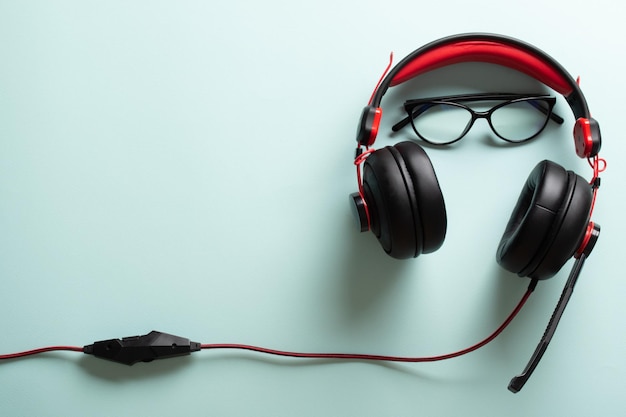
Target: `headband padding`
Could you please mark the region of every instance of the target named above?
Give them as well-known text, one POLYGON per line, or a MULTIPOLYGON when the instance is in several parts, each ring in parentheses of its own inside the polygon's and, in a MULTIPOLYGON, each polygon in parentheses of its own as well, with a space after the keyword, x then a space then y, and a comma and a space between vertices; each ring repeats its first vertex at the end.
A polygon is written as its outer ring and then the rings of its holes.
POLYGON ((572 93, 573 89, 568 79, 555 68, 538 55, 514 45, 490 40, 465 40, 451 43, 426 51, 407 63, 396 73, 391 81, 391 86, 400 84, 426 72, 452 64, 468 62, 485 62, 505 66, 522 72, 538 80, 563 95, 568 96, 572 93))

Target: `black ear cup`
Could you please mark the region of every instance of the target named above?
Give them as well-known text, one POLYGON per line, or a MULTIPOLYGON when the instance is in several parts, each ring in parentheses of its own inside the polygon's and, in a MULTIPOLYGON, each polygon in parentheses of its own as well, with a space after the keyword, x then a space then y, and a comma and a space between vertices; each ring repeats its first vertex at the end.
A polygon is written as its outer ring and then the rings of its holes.
POLYGON ((546 279, 555 275, 566 262, 573 256, 583 240, 588 226, 593 196, 592 188, 585 179, 553 162, 544 160, 533 169, 526 182, 501 239, 496 256, 498 263, 504 268, 519 275, 537 279, 546 279))
POLYGON ((363 171, 363 191, 370 215, 371 228, 386 252, 394 258, 402 259, 414 257, 437 250, 442 244, 446 235, 447 221, 444 200, 431 162, 423 149, 414 142, 401 142, 392 147, 388 146, 373 153, 365 160, 363 171))

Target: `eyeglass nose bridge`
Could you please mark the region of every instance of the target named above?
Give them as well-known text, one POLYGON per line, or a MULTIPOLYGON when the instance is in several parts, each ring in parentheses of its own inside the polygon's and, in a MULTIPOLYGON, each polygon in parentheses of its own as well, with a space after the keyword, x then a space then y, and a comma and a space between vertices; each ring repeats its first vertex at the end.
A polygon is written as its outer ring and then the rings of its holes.
POLYGON ((492 125, 491 118, 492 109, 484 111, 477 111, 468 107, 464 106, 472 115, 471 119, 464 130, 464 131, 459 139, 463 137, 470 131, 477 119, 486 119, 489 127, 493 133, 499 136, 492 125))
POLYGON ((470 109, 474 116, 474 117, 472 118, 477 119, 481 118, 489 120, 490 119, 491 111, 492 110, 482 111, 477 111, 470 109))

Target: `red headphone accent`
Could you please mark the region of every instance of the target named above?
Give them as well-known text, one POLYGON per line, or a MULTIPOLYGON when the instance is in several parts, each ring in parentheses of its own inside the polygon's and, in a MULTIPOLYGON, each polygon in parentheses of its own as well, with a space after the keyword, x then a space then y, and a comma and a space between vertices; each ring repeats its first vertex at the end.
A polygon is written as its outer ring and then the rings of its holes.
POLYGON ((578 260, 583 253, 584 253, 588 246, 594 233, 595 227, 595 226, 594 222, 590 221, 588 224, 586 231, 580 246, 577 250, 574 256, 578 260))
MULTIPOLYGON (((361 170, 361 166, 367 157, 375 151, 373 148, 370 148, 365 151, 356 157, 354 163, 356 167, 357 181, 359 190, 358 195, 360 203, 357 208, 358 216, 363 219, 363 223, 361 226, 361 231, 367 231, 371 230, 371 219, 368 207, 365 200, 365 194, 364 190, 361 170)), ((352 195, 351 198, 356 198, 356 195, 352 195)))
POLYGON ((592 120, 584 118, 578 118, 576 121, 573 132, 576 153, 579 157, 584 158, 591 156, 594 145, 594 135, 592 131, 592 120))
POLYGON ((465 62, 483 62, 501 65, 520 71, 540 81, 564 96, 569 96, 573 90, 571 84, 558 72, 543 59, 528 51, 523 50, 518 47, 489 40, 466 40, 444 45, 423 53, 398 71, 391 81, 391 86, 397 85, 409 80, 425 72, 453 64, 465 62))
POLYGON ((372 146, 374 143, 376 139, 378 132, 382 115, 382 109, 381 107, 377 107, 374 111, 374 118, 371 126, 369 138, 367 147, 368 146, 372 146))

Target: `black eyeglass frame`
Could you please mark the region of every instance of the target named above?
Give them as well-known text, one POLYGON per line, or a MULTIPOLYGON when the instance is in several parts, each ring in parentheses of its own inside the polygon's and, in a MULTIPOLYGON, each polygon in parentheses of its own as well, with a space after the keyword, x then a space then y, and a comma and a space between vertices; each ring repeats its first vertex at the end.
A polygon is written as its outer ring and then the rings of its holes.
POLYGON ((487 93, 481 93, 428 98, 407 100, 404 105, 407 116, 392 127, 392 131, 396 132, 410 123, 419 138, 430 144, 440 146, 450 145, 462 139, 471 129, 476 120, 482 118, 486 118, 492 131, 501 139, 510 143, 522 143, 532 139, 539 135, 545 128, 549 120, 553 120, 555 123, 562 124, 565 120, 552 111, 557 101, 555 97, 544 94, 487 93), (431 106, 426 107, 420 112, 415 112, 416 107, 421 106, 442 104, 456 106, 464 109, 470 112, 472 118, 462 133, 454 140, 443 142, 435 142, 424 137, 419 132, 412 121, 431 106), (545 122, 536 133, 526 138, 519 140, 514 140, 501 136, 494 127, 491 120, 491 115, 497 110, 512 103, 521 102, 527 101, 535 108, 546 116, 545 122), (476 111, 463 104, 463 102, 484 101, 494 101, 497 100, 503 100, 503 102, 486 111, 476 111), (545 107, 540 103, 544 103, 545 107))

